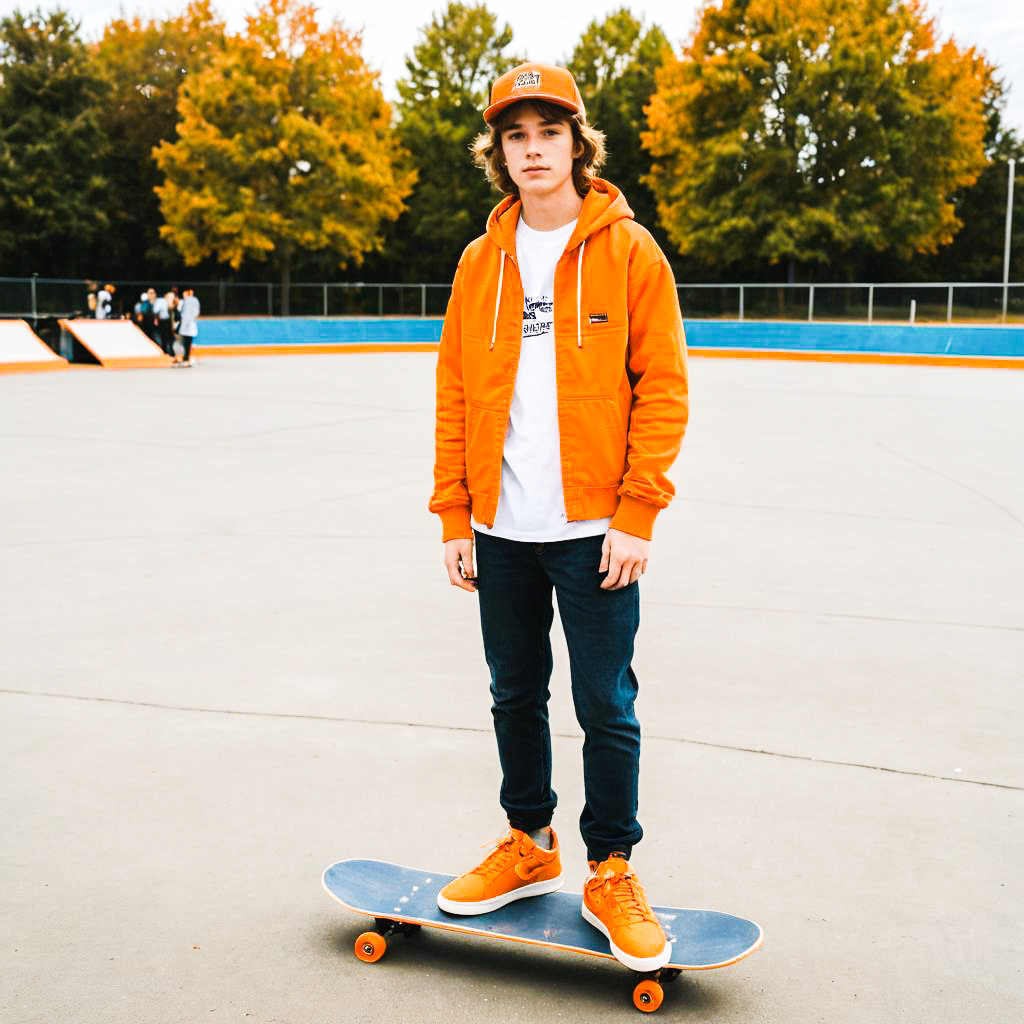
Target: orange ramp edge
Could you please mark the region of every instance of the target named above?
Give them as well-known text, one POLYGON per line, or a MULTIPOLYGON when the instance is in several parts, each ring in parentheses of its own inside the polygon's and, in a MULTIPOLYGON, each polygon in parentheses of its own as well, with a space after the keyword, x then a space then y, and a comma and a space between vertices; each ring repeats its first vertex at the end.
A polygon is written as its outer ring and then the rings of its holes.
POLYGON ((26 321, 20 320, 0 321, 0 373, 35 372, 62 370, 68 369, 68 364, 66 360, 52 351, 35 333, 26 321))
POLYGON ((105 368, 134 368, 171 366, 173 361, 133 323, 127 320, 95 320, 82 318, 71 320, 59 320, 61 327, 69 331, 105 368))

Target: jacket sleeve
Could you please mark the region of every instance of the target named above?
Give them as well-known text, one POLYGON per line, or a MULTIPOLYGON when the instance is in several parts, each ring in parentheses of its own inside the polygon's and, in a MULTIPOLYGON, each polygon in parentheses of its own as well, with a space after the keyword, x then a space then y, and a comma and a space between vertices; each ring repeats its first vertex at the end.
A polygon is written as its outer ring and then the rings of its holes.
POLYGON ((639 269, 636 279, 629 282, 629 320, 628 371, 634 392, 627 441, 627 469, 619 489, 620 502, 611 524, 613 528, 650 540, 656 514, 668 505, 676 490, 666 475, 679 451, 687 423, 689 408, 687 361, 683 324, 672 270, 661 252, 655 261, 639 269))
POLYGON ((470 510, 471 505, 466 479, 465 422, 465 398, 463 389, 461 312, 462 262, 456 272, 444 320, 436 370, 436 407, 434 489, 429 503, 430 511, 440 516, 442 525, 442 541, 472 537, 470 510))

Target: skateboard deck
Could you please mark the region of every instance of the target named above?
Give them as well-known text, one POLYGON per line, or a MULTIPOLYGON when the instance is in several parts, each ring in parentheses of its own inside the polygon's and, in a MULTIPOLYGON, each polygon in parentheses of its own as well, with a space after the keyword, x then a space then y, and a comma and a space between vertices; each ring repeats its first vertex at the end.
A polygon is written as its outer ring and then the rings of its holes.
MULTIPOLYGON (((410 934, 425 927, 536 945, 614 960, 604 935, 587 923, 580 914, 582 894, 562 891, 516 901, 490 913, 471 917, 451 915, 437 908, 436 893, 452 879, 451 875, 414 869, 383 861, 354 859, 338 862, 325 871, 322 884, 330 896, 349 910, 375 918, 376 932, 363 932, 356 941, 355 955, 365 962, 375 962, 385 953, 388 934, 410 934)), ((664 998, 659 982, 674 980, 683 970, 707 970, 728 966, 751 954, 763 943, 763 933, 757 923, 719 911, 653 906, 673 947, 671 962, 659 971, 642 975, 634 990, 634 1003, 639 1009, 652 1013, 664 998)))

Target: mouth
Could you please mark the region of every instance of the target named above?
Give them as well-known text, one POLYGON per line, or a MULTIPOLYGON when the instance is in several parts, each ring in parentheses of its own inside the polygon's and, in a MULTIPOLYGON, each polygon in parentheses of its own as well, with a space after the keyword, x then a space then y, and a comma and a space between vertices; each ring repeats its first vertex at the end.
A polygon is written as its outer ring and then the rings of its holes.
POLYGON ((546 167, 538 166, 529 166, 524 169, 524 173, 541 173, 546 171, 548 169, 546 167))

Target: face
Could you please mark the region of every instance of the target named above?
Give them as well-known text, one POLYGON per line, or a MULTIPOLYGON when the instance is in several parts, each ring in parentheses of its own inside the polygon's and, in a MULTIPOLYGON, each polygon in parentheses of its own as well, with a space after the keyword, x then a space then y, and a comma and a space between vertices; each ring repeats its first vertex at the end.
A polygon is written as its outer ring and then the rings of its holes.
POLYGON ((564 191, 576 193, 572 178, 573 158, 581 154, 582 146, 575 149, 571 125, 566 121, 545 121, 532 107, 524 107, 515 115, 515 120, 501 131, 502 151, 510 176, 519 189, 521 195, 540 198, 564 191))

